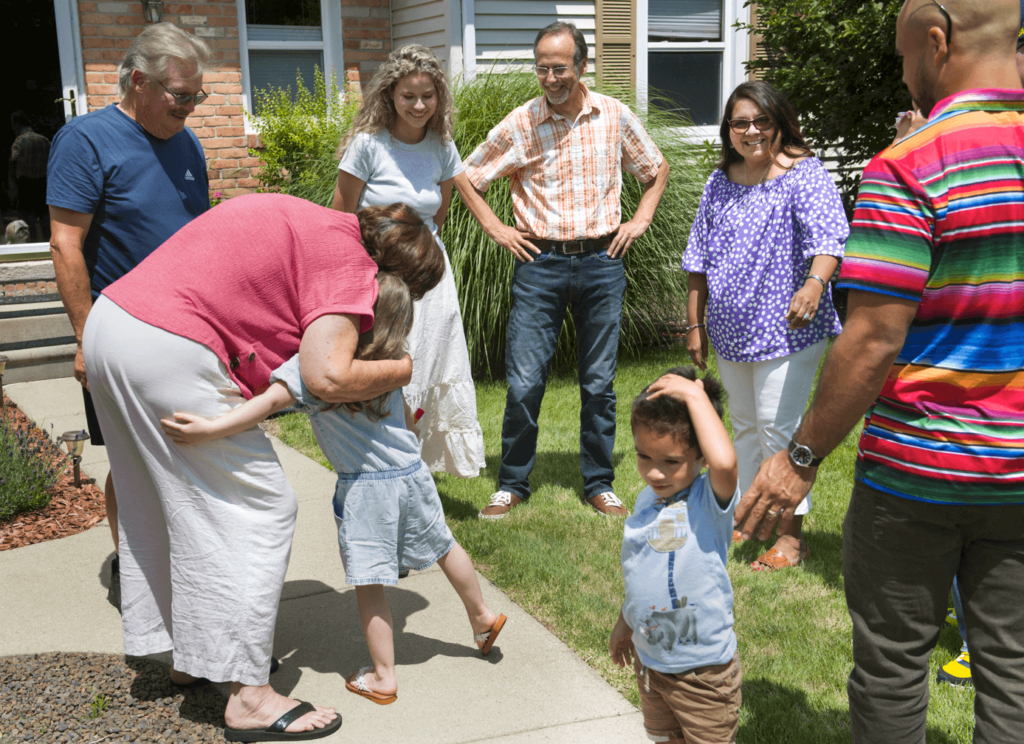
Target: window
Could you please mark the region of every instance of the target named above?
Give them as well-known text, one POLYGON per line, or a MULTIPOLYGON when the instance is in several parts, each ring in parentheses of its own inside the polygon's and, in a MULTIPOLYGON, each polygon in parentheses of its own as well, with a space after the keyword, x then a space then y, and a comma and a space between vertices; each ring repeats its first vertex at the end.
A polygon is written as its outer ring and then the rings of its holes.
POLYGON ((717 130, 725 100, 733 88, 746 77, 743 64, 747 45, 733 25, 747 13, 742 0, 641 0, 638 5, 638 94, 647 97, 652 105, 685 113, 709 134, 717 130))
POLYGON ((313 88, 314 67, 318 67, 328 77, 333 73, 340 83, 344 76, 342 57, 340 5, 337 1, 324 0, 237 0, 243 88, 246 108, 253 112, 254 92, 268 88, 296 89, 296 81, 300 76, 306 88, 313 88))

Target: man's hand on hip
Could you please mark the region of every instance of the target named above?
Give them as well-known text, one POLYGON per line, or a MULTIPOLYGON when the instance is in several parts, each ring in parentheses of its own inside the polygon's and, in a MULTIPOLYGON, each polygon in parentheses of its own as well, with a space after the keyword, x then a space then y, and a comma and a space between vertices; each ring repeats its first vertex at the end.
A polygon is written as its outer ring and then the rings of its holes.
POLYGON ((525 262, 533 262, 531 252, 536 255, 541 253, 540 249, 530 242, 523 233, 507 225, 502 224, 494 229, 490 237, 502 247, 508 250, 518 259, 525 262))
POLYGON ((611 258, 616 258, 623 257, 633 242, 643 234, 649 225, 649 222, 638 221, 634 219, 620 225, 607 250, 607 255, 611 258))

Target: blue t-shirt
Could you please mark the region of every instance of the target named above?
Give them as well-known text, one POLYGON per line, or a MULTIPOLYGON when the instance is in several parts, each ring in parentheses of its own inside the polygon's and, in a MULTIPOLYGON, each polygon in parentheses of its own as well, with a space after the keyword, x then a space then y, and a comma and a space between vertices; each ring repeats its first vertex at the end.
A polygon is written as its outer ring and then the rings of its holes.
POLYGON ((194 133, 188 128, 166 140, 152 136, 114 104, 74 119, 59 130, 53 141, 48 164, 47 204, 93 215, 93 219, 85 240, 84 253, 94 301, 103 289, 127 273, 185 224, 209 209, 209 194, 204 153, 194 133))
POLYGON ((666 506, 648 486, 638 496, 633 513, 625 522, 622 557, 625 585, 624 618, 633 631, 632 639, 641 661, 647 667, 660 672, 677 674, 694 668, 730 662, 736 652, 737 641, 733 628, 733 593, 725 565, 733 527, 733 514, 740 496, 738 487, 726 509, 721 509, 704 472, 687 489, 672 497, 666 506))
POLYGON ((335 407, 315 397, 305 385, 300 375, 299 358, 297 354, 271 373, 270 382, 283 382, 297 401, 293 409, 309 415, 314 434, 322 451, 337 473, 381 472, 404 469, 421 460, 418 440, 415 434, 406 428, 401 388, 389 392, 385 405, 388 415, 377 421, 371 421, 365 411, 353 412, 343 406, 335 407))

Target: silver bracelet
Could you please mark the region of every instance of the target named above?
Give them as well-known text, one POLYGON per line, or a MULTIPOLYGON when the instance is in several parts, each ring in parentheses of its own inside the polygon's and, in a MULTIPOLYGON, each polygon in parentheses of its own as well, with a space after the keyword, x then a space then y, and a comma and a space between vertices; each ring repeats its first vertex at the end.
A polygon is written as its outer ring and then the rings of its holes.
POLYGON ((698 328, 704 328, 706 327, 704 323, 700 323, 691 325, 686 328, 683 334, 687 334, 691 331, 698 328))
POLYGON ((821 277, 815 274, 810 274, 806 279, 814 279, 821 283, 823 290, 826 288, 827 284, 825 280, 821 277))

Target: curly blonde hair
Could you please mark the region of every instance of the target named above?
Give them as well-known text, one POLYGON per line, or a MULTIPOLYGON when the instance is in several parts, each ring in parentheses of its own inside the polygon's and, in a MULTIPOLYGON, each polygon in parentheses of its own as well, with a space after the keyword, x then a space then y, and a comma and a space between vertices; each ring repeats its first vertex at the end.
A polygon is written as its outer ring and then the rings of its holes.
POLYGON ((392 100, 395 87, 400 80, 413 74, 423 74, 429 77, 434 85, 437 97, 437 109, 427 124, 427 128, 438 133, 443 144, 447 144, 453 137, 454 106, 448 78, 438 57, 427 47, 415 43, 391 52, 386 62, 381 65, 363 92, 363 101, 350 129, 339 145, 337 156, 339 160, 355 136, 360 133, 376 134, 383 129, 392 130, 398 117, 392 100))

